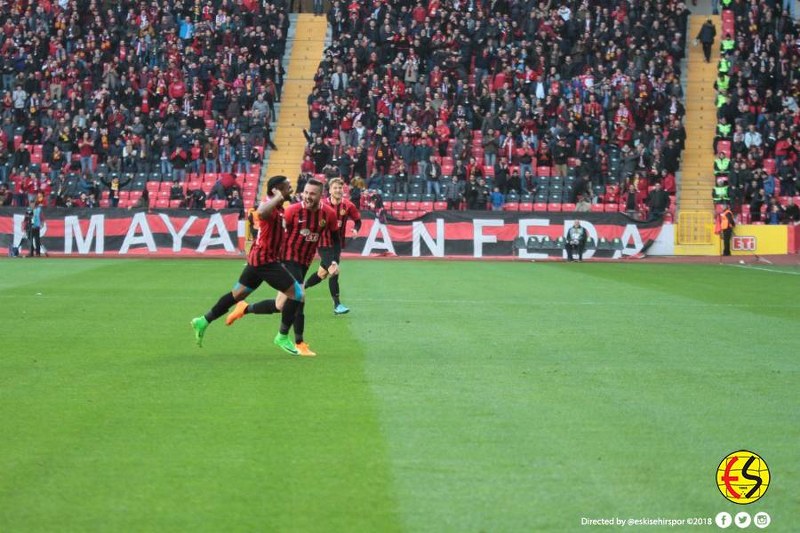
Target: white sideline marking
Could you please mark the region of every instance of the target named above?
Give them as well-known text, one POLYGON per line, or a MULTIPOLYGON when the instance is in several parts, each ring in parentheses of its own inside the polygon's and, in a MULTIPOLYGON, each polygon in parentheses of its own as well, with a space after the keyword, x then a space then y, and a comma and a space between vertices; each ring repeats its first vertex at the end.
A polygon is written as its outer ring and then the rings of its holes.
POLYGON ((796 275, 800 275, 800 272, 794 272, 790 271, 778 270, 768 268, 745 265, 736 264, 732 264, 728 266, 733 266, 739 268, 744 268, 763 271, 781 274, 796 275))

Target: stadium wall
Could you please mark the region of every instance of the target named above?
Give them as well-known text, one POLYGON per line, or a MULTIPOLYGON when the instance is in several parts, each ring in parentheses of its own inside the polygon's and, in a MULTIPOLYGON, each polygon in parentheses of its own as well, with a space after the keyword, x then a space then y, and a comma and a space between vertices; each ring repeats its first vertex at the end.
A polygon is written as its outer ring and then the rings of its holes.
MULTIPOLYGON (((731 255, 781 255, 789 253, 790 237, 789 227, 782 225, 737 225, 734 229, 731 245, 731 255)), ((791 236, 796 235, 796 227, 792 226, 791 236)), ((719 237, 715 236, 717 245, 719 245, 719 237)))
MULTIPOLYGON (((530 213, 441 211, 430 213, 414 221, 389 220, 381 223, 372 213, 366 213, 359 236, 349 240, 345 252, 362 257, 393 255, 408 257, 518 257, 526 259, 562 258, 565 253, 558 241, 573 223, 575 213, 530 213)), ((244 225, 235 210, 215 212, 172 210, 149 212, 118 209, 94 210, 74 210, 46 209, 42 243, 47 252, 59 255, 154 256, 239 256, 244 248, 244 225)), ((589 213, 579 217, 591 240, 584 257, 602 257, 610 259, 637 258, 645 256, 671 256, 675 254, 675 225, 656 222, 638 222, 618 213, 589 213)), ((800 247, 800 226, 738 225, 735 230, 732 246, 734 255, 778 255, 797 252, 800 247)), ((28 247, 23 229, 24 209, 9 209, 0 214, 0 253, 6 255, 11 247, 28 247)), ((713 251, 719 250, 719 238, 714 236, 713 251)))
MULTIPOLYGON (((43 250, 50 254, 65 255, 141 256, 146 255, 171 256, 239 256, 238 227, 238 210, 229 210, 214 212, 178 210, 165 210, 157 212, 134 211, 122 209, 78 209, 66 211, 62 209, 46 209, 42 211, 45 223, 40 234, 43 250)), ((28 246, 23 228, 25 209, 4 210, 0 216, 0 253, 7 255, 11 247, 24 249, 28 246)))

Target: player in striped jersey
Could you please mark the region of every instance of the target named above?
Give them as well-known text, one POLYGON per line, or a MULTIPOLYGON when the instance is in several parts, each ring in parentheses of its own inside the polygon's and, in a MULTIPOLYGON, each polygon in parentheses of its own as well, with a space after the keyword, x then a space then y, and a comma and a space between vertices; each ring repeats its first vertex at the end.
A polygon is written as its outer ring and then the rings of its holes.
POLYGON ((332 263, 340 264, 341 251, 345 244, 346 232, 346 226, 348 219, 353 220, 352 236, 356 236, 361 226, 361 217, 360 212, 356 206, 344 197, 344 181, 340 178, 334 178, 329 183, 330 196, 322 202, 331 207, 336 213, 338 224, 339 244, 328 247, 320 247, 319 252, 321 259, 320 265, 317 272, 311 275, 305 282, 305 288, 311 288, 329 276, 329 289, 333 302, 335 314, 344 314, 349 312, 349 308, 340 303, 339 273, 333 274, 328 271, 332 263))
POLYGON ((281 256, 285 235, 283 224, 284 213, 283 204, 291 198, 292 189, 291 184, 285 176, 274 176, 268 182, 269 197, 257 208, 258 222, 258 235, 248 255, 248 261, 232 291, 221 296, 216 304, 204 315, 194 318, 191 322, 198 346, 202 346, 204 335, 209 324, 226 313, 235 303, 238 310, 247 306, 243 299, 265 282, 280 292, 281 297, 280 308, 274 299, 259 302, 258 312, 265 314, 274 313, 280 310, 282 316, 279 331, 274 340, 275 344, 285 351, 293 355, 299 354, 297 348, 288 336, 288 331, 294 322, 297 311, 303 304, 304 296, 301 278, 297 281, 281 261, 281 256))
MULTIPOLYGON (((284 211, 284 225, 286 233, 281 256, 283 263, 296 280, 303 281, 320 245, 329 247, 337 244, 339 237, 337 230, 339 224, 335 213, 329 206, 321 204, 322 183, 312 178, 306 183, 302 196, 302 202, 290 205, 284 211)), ((305 324, 304 303, 299 303, 294 321, 295 345, 300 355, 307 356, 316 355, 304 340, 304 328, 305 324)), ((249 313, 264 314, 260 307, 263 302, 248 306, 246 311, 237 316, 232 312, 228 319, 232 322, 249 313)), ((277 294, 276 303, 279 310, 285 300, 285 295, 277 294)), ((334 262, 328 269, 333 274, 338 273, 338 263, 334 262)))

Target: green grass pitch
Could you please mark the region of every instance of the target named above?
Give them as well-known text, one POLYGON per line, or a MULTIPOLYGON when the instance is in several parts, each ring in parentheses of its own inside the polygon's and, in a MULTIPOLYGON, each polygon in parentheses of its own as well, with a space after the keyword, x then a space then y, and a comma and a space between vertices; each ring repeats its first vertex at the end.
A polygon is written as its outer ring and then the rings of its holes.
POLYGON ((799 350, 800 278, 796 269, 712 265, 344 260, 342 278, 342 301, 353 309, 349 315, 334 317, 326 284, 308 291, 306 337, 318 358, 292 358, 271 345, 279 316, 248 316, 230 328, 220 320, 209 327, 203 349, 196 348, 188 320, 208 309, 237 279, 243 260, 19 260, 0 261, 0 532, 77 531, 406 531, 457 532, 610 530, 580 526, 581 517, 668 518, 713 517, 718 511, 768 511, 773 518, 769 531, 795 531, 800 490, 799 350), (773 475, 770 488, 761 500, 744 508, 726 501, 715 487, 715 467, 726 454, 744 447, 765 458, 773 475))

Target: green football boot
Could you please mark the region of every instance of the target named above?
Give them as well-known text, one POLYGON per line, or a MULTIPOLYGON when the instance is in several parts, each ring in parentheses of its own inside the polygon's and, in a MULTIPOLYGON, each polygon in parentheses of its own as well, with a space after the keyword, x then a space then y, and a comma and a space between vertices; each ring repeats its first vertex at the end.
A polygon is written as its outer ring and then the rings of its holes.
POLYGON ((288 353, 292 355, 298 355, 298 351, 295 345, 292 341, 287 334, 283 334, 277 333, 273 343, 288 353))
POLYGON ((194 331, 197 345, 202 348, 202 343, 205 332, 210 323, 207 320, 204 316, 200 316, 195 318, 191 320, 191 325, 194 331))

